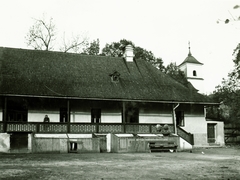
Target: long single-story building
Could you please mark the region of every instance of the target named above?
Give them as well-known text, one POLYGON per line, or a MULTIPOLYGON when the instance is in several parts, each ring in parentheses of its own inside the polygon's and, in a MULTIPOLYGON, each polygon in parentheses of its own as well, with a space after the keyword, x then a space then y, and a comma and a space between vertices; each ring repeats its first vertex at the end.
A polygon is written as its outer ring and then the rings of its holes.
POLYGON ((124 58, 118 57, 96 56, 57 52, 0 47, 0 152, 75 152, 129 152, 148 151, 148 141, 174 141, 178 146, 179 150, 187 149, 197 146, 207 146, 213 144, 224 145, 223 123, 218 121, 210 122, 213 126, 214 137, 209 142, 208 135, 208 127, 209 123, 206 119, 205 107, 219 105, 215 102, 212 102, 205 96, 197 92, 191 85, 185 86, 160 71, 144 60, 140 59, 135 59, 132 46, 127 45, 124 58), (167 126, 172 136, 165 137, 155 126, 167 126))

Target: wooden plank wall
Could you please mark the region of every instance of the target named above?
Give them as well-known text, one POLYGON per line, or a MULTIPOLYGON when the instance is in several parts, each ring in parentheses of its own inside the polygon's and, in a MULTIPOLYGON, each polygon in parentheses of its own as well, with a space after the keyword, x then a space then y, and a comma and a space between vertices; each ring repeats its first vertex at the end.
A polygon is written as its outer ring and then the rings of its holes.
POLYGON ((225 139, 225 143, 228 144, 239 144, 240 142, 240 125, 234 124, 224 124, 224 129, 225 139))
POLYGON ((67 143, 67 139, 53 138, 33 138, 33 144, 32 149, 33 153, 66 153, 68 152, 67 143))
POLYGON ((116 135, 112 135, 112 142, 111 140, 112 146, 112 152, 117 152, 121 153, 126 152, 149 152, 148 142, 151 141, 173 141, 178 145, 178 149, 180 146, 179 137, 157 137, 118 137, 116 135))
MULTIPOLYGON (((33 138, 33 142, 32 151, 34 153, 69 153, 69 139, 61 138, 33 138)), ((77 144, 77 153, 90 152, 100 152, 100 139, 98 138, 80 138, 78 139, 71 139, 70 141, 72 142, 76 142, 77 144)))

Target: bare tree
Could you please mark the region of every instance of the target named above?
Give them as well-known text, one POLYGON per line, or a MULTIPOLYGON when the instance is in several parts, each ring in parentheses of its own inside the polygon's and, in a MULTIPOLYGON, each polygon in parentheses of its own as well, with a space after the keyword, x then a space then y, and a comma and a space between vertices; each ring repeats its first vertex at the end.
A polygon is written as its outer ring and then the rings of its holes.
POLYGON ((75 36, 72 36, 71 40, 69 40, 66 42, 65 36, 65 32, 63 38, 63 44, 61 48, 60 46, 60 51, 67 52, 71 51, 75 53, 82 53, 84 48, 88 46, 88 38, 85 36, 80 37, 79 35, 75 36))
MULTIPOLYGON (((33 47, 34 49, 50 51, 50 50, 54 50, 54 44, 53 44, 56 40, 56 27, 54 21, 53 23, 53 18, 50 18, 49 22, 47 22, 44 18, 42 19, 35 19, 35 23, 30 28, 28 33, 26 37, 25 37, 27 45, 33 47)), ((78 36, 72 36, 71 40, 66 41, 65 38, 65 32, 64 34, 63 41, 63 45, 59 47, 60 51, 67 52, 71 51, 76 53, 80 53, 83 52, 83 49, 88 46, 88 38, 85 36, 76 35, 78 36)))
POLYGON ((25 38, 27 42, 27 45, 33 47, 34 49, 45 50, 53 50, 53 43, 56 39, 55 40, 56 33, 55 29, 55 25, 52 18, 51 17, 48 23, 43 19, 35 19, 35 22, 33 26, 31 27, 30 28, 28 33, 26 37, 25 38))

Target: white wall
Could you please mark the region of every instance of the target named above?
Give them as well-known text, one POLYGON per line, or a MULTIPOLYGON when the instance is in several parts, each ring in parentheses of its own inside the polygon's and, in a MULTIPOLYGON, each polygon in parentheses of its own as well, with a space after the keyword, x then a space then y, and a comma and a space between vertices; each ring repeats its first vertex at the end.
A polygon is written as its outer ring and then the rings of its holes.
POLYGON ((205 91, 204 85, 204 81, 203 80, 195 79, 188 79, 188 80, 194 87, 195 88, 198 90, 198 93, 202 93, 202 95, 205 91))
POLYGON ((91 123, 91 112, 71 112, 71 114, 70 118, 71 122, 80 123, 91 123))
MULTIPOLYGON (((46 114, 50 118, 50 122, 60 122, 60 115, 59 111, 35 111, 29 110, 28 113, 28 122, 43 122, 43 120, 46 114)), ((71 122, 82 123, 91 123, 91 112, 71 112, 71 117, 70 115, 71 122)), ((104 123, 121 123, 122 121, 121 113, 102 113, 101 116, 101 122, 104 123)))
POLYGON ((187 63, 186 67, 187 65, 187 77, 196 78, 203 78, 203 76, 202 65, 200 64, 187 63), (196 73, 197 76, 193 76, 193 72, 195 69, 196 73))
POLYGON ((194 147, 186 141, 180 137, 179 144, 180 147, 178 148, 181 150, 190 150, 194 147))
POLYGON ((49 119, 50 117, 50 122, 59 122, 60 116, 59 111, 35 111, 29 110, 28 113, 28 122, 43 122, 45 115, 48 115, 49 119))
POLYGON ((146 114, 148 113, 144 114, 140 113, 142 114, 139 114, 139 123, 148 123, 159 124, 157 123, 162 124, 169 124, 173 123, 172 116, 171 114, 146 114))
POLYGON ((32 152, 32 134, 29 133, 28 136, 28 152, 32 152))
MULTIPOLYGON (((101 123, 121 123, 122 121, 122 114, 120 112, 112 113, 102 112, 101 115, 101 123)), ((83 123, 91 123, 91 112, 71 112, 71 122, 81 123, 85 122, 83 123)))
MULTIPOLYGON (((160 114, 140 113, 139 116, 139 123, 151 123, 155 124, 159 123, 164 124, 171 124, 172 122, 172 115, 170 114, 160 114)), ((48 115, 50 119, 50 122, 59 122, 60 116, 59 111, 35 111, 29 110, 28 113, 28 122, 43 122, 45 115, 48 115)), ((120 112, 114 112, 109 113, 105 112, 102 112, 101 117, 101 123, 122 123, 122 113, 120 112)), ((71 117, 70 115, 71 122, 80 123, 91 123, 91 112, 71 112, 71 117)))
POLYGON ((122 123, 122 114, 120 113, 102 113, 101 116, 101 123, 122 123))
POLYGON ((204 116, 202 115, 203 116, 198 115, 200 116, 188 115, 186 114, 184 118, 185 122, 185 126, 183 127, 182 128, 188 132, 193 133, 207 133, 207 124, 204 116))
POLYGON ((194 146, 206 146, 207 144, 207 123, 203 114, 201 117, 201 115, 197 116, 191 115, 185 115, 185 125, 186 126, 182 127, 185 131, 192 133, 194 136, 194 146))
POLYGON ((216 123, 215 130, 216 143, 222 145, 220 146, 224 146, 225 145, 224 138, 224 123, 220 121, 206 121, 205 117, 203 116, 196 116, 186 115, 185 118, 185 126, 183 127, 182 128, 188 132, 192 133, 194 136, 194 146, 208 146, 207 131, 207 124, 210 123, 216 123))
MULTIPOLYGON (((190 78, 203 78, 202 65, 198 64, 187 63, 187 77, 190 78), (195 69, 196 73, 197 76, 193 76, 193 72, 195 69)), ((204 80, 198 79, 188 79, 188 81, 190 81, 195 88, 199 90, 199 93, 204 93, 204 80)))
POLYGON ((3 114, 1 108, 0 110, 0 121, 3 121, 2 117, 3 119, 3 114))
POLYGON ((205 77, 203 75, 203 65, 199 64, 188 63, 181 66, 180 65, 180 69, 184 72, 187 77, 189 82, 191 82, 194 87, 199 90, 199 93, 204 93, 205 91, 204 84, 204 80, 199 79, 197 78, 201 78, 205 77), (195 70, 196 72, 196 76, 193 76, 193 71, 195 70), (194 78, 196 79, 191 79, 194 78))
POLYGON ((9 152, 10 148, 10 134, 4 133, 0 133, 0 152, 6 152, 4 153, 9 152))

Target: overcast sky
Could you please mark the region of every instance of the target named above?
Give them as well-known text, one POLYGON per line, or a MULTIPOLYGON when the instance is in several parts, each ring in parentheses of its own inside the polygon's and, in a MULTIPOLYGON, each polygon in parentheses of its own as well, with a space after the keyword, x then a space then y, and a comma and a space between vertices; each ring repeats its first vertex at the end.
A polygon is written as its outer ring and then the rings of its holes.
MULTIPOLYGON (((25 37, 30 27, 34 23, 34 19, 53 18, 57 29, 57 35, 60 41, 65 31, 66 37, 84 34, 88 36, 90 40, 99 39, 102 48, 106 43, 117 42, 121 39, 131 40, 135 45, 152 51, 156 57, 162 58, 165 66, 171 62, 175 62, 179 64, 187 57, 188 51, 188 42, 191 41, 191 50, 192 54, 196 59, 204 64, 204 69, 205 89, 206 93, 211 93, 220 82, 233 69, 232 54, 234 49, 240 41, 240 22, 235 22, 225 25, 221 20, 236 18, 240 15, 240 9, 232 9, 235 5, 240 4, 238 0, 20 0, 7 0, 1 2, 0 11, 0 46, 6 47, 23 48, 31 48, 26 46, 25 37), (220 23, 216 22, 220 19, 220 23)), ((58 50, 58 43, 55 49, 58 50)))

